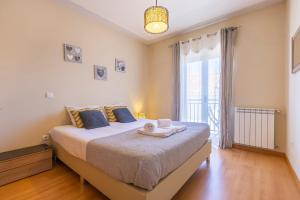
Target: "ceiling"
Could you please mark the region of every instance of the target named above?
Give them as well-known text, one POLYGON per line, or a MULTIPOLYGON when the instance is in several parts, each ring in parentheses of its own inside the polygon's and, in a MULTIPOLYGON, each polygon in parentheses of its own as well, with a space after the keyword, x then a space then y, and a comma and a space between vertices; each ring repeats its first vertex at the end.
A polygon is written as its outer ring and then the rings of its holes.
POLYGON ((67 0, 80 7, 121 28, 129 32, 142 39, 146 43, 150 43, 180 33, 188 31, 197 27, 203 26, 246 11, 252 10, 273 4, 282 1, 280 0, 158 0, 158 4, 168 8, 170 17, 169 22, 170 26, 168 31, 163 34, 155 35, 144 32, 144 10, 148 7, 155 5, 155 0, 67 0))

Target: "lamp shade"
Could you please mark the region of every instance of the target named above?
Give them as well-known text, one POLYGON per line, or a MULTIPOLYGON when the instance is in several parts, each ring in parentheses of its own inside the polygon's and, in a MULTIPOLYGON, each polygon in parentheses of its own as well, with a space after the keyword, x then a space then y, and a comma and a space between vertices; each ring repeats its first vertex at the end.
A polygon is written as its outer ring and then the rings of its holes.
POLYGON ((137 120, 138 119, 145 119, 146 117, 145 113, 143 113, 139 112, 141 113, 136 113, 137 120))
POLYGON ((144 27, 145 31, 149 33, 156 34, 162 33, 167 31, 169 27, 169 15, 168 11, 165 7, 159 6, 152 6, 145 10, 144 17, 144 27))

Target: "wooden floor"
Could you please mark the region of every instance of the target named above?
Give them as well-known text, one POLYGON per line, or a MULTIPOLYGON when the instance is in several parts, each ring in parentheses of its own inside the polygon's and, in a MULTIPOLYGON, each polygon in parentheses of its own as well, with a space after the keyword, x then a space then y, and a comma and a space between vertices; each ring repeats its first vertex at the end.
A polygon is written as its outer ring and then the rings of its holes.
MULTIPOLYGON (((298 190, 284 158, 234 149, 232 150, 214 150, 212 156, 210 165, 202 164, 197 171, 177 194, 174 198, 176 200, 255 200, 300 200, 300 194, 298 190)), ((80 185, 78 175, 62 164, 58 164, 50 171, 0 187, 0 199, 7 200, 15 199, 18 200, 102 200, 108 199, 103 195, 87 183, 80 185)))

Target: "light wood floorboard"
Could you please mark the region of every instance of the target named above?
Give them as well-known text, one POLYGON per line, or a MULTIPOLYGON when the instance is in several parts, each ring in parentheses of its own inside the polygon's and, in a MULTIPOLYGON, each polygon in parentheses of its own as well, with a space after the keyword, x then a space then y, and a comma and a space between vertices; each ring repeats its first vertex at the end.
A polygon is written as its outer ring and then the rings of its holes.
MULTIPOLYGON (((197 171, 187 182, 181 190, 175 195, 174 200, 270 200, 300 200, 300 195, 293 177, 289 170, 286 160, 281 157, 267 155, 235 149, 230 150, 213 150, 209 167, 206 163, 202 164, 197 171)), ((79 176, 64 165, 60 163, 51 170, 10 184, 0 187, 0 199, 11 200, 59 200, 106 200, 107 198, 93 187, 87 183, 80 185, 79 176)))

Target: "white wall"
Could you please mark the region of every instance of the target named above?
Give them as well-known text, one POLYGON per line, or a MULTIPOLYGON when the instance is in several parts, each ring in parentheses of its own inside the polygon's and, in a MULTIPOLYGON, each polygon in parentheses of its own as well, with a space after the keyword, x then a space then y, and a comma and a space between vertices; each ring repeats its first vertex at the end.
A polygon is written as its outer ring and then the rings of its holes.
POLYGON ((144 102, 148 56, 148 47, 136 39, 103 23, 96 17, 87 14, 78 8, 70 5, 61 0, 28 0, 24 1, 16 0, 0 0, 0 7, 0 111, 0 152, 22 147, 33 145, 40 143, 42 134, 46 134, 52 126, 69 123, 64 108, 64 104, 76 105, 81 104, 101 104, 124 103, 128 105, 135 111, 142 110, 144 102), (83 64, 78 64, 63 62, 63 43, 67 43, 80 46, 83 52, 83 64), (108 81, 94 81, 93 64, 105 65, 108 69, 108 81), (114 68, 115 57, 124 59, 127 65, 127 73, 115 73, 114 68), (51 100, 45 99, 44 95, 47 90, 54 92, 55 98, 51 100))
POLYGON ((288 122, 287 131, 288 129, 287 138, 287 154, 290 161, 300 180, 300 72, 295 74, 291 74, 291 46, 290 44, 291 38, 296 32, 296 31, 300 25, 300 0, 289 0, 288 3, 288 25, 289 23, 288 46, 288 78, 288 116, 287 120, 288 122))

